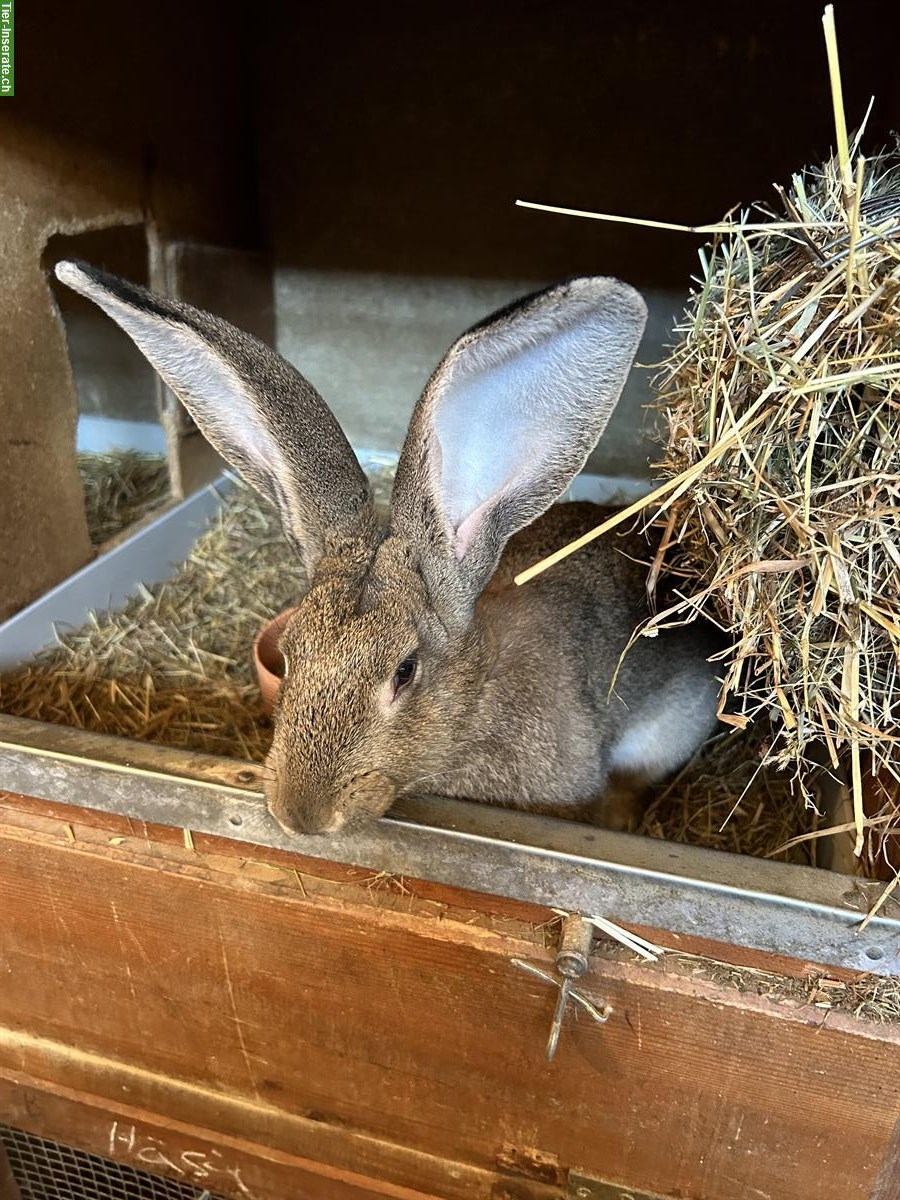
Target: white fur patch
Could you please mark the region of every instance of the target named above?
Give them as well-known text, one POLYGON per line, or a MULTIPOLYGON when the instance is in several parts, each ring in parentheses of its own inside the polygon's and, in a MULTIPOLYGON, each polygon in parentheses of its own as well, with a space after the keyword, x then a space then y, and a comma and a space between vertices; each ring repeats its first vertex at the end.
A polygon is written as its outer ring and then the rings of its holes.
POLYGON ((714 724, 718 699, 718 687, 711 671, 707 682, 693 675, 689 678, 676 678, 672 684, 662 688, 636 712, 623 734, 612 750, 609 764, 612 771, 641 776, 652 782, 662 779, 687 761, 714 724))

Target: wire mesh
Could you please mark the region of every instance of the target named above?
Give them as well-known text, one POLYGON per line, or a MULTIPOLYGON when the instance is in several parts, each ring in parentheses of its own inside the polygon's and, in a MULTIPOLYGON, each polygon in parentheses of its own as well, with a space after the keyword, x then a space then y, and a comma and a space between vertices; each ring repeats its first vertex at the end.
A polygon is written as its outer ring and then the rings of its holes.
POLYGON ((222 1200, 211 1192, 186 1183, 172 1180, 10 1127, 0 1125, 0 1145, 5 1151, 22 1200, 222 1200))

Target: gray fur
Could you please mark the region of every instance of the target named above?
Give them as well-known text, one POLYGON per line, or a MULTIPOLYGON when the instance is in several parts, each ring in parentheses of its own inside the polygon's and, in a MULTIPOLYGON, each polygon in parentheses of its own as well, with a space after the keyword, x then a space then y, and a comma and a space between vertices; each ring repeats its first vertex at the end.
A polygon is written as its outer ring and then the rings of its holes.
POLYGON ((633 797, 684 762, 715 725, 717 686, 709 661, 719 644, 705 627, 684 628, 639 641, 623 660, 612 696, 609 689, 622 651, 645 614, 646 543, 637 535, 610 535, 519 589, 512 583, 515 573, 603 519, 597 506, 554 503, 582 467, 616 405, 643 330, 646 308, 636 291, 614 279, 578 279, 527 298, 464 334, 438 366, 415 410, 399 465, 389 528, 377 531, 364 478, 340 429, 316 391, 275 353, 223 322, 83 266, 59 264, 59 277, 96 301, 131 334, 225 457, 280 508, 284 525, 310 568, 311 585, 280 643, 289 667, 280 698, 266 794, 272 813, 291 831, 331 831, 384 812, 398 794, 418 791, 464 797, 537 810, 590 816, 623 827, 633 819, 633 797), (395 691, 395 671, 413 650, 419 657, 412 683, 395 691))

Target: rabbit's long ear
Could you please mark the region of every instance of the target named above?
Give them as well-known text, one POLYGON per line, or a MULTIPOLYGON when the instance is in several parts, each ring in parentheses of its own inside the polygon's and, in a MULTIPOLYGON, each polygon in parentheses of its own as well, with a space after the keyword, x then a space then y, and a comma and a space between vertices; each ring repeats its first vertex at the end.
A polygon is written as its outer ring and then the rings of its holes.
POLYGON ((544 512, 569 487, 601 435, 619 399, 646 322, 646 305, 637 291, 614 278, 580 278, 530 296, 477 325, 458 340, 435 371, 414 411, 395 479, 391 526, 419 548, 422 568, 436 590, 445 589, 456 603, 470 606, 487 583, 509 538, 544 512))
POLYGON ((318 393, 292 366, 264 344, 218 318, 180 302, 156 296, 144 289, 82 263, 64 261, 55 266, 58 279, 98 304, 128 334, 189 411, 208 440, 250 485, 277 505, 285 531, 311 573, 322 554, 349 539, 373 537, 374 517, 367 481, 338 423, 318 393))

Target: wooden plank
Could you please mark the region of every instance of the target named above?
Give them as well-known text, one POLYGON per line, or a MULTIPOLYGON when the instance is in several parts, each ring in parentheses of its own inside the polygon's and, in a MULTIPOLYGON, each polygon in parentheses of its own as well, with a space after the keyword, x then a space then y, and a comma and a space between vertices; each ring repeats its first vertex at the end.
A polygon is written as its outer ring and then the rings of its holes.
MULTIPOLYGON (((453 908, 461 918, 479 920, 486 916, 540 926, 554 922, 553 913, 548 908, 502 897, 464 891, 421 880, 373 878, 373 872, 262 846, 248 847, 247 843, 192 833, 192 841, 198 853, 239 861, 243 868, 247 863, 296 873, 305 881, 330 881, 402 895, 408 910, 420 902, 453 908)), ((169 827, 148 825, 138 820, 0 791, 0 820, 26 828, 36 827, 49 831, 62 826, 70 837, 101 843, 104 830, 111 838, 142 839, 146 842, 181 846, 185 843, 183 831, 169 827), (46 818, 43 823, 35 827, 31 818, 46 818)), ((634 923, 628 926, 643 937, 681 954, 707 957, 723 963, 800 978, 818 974, 845 981, 859 977, 856 971, 765 952, 634 923)))
MULTIPOLYGON (((863 1200, 872 1189, 899 1113, 898 1032, 811 1009, 790 1009, 712 986, 619 963, 594 962, 585 992, 614 1006, 607 1026, 568 1018, 555 1063, 542 1059, 554 993, 513 966, 515 956, 549 967, 550 955, 532 925, 508 920, 501 928, 457 920, 438 904, 382 907, 377 892, 355 900, 261 879, 178 846, 70 842, 45 832, 5 825, 0 832, 0 967, 13 985, 0 990, 0 1065, 110 1099, 121 1099, 124 1079, 130 1105, 190 1122, 184 1086, 239 1102, 243 1125, 231 1128, 220 1110, 204 1125, 283 1153, 298 1153, 297 1128, 278 1124, 283 1116, 303 1117, 306 1156, 336 1169, 360 1169, 340 1132, 491 1174, 513 1161, 555 1161, 653 1192, 723 1200, 739 1195, 794 1200, 799 1186, 821 1200, 863 1200), (62 1080, 59 1053, 42 1075, 46 1046, 71 1048, 62 1080)), ((401 1186, 396 1159, 365 1172, 401 1186)))
MULTIPOLYGON (((223 1095, 169 1078, 155 1078, 140 1068, 106 1060, 20 1033, 15 1039, 0 1036, 7 1057, 11 1057, 13 1039, 17 1061, 39 1068, 52 1082, 0 1066, 0 1110, 12 1125, 136 1167, 187 1180, 241 1200, 252 1191, 254 1200, 282 1200, 309 1184, 313 1196, 355 1197, 358 1191, 392 1197, 494 1197, 507 1181, 498 1171, 482 1171, 457 1162, 436 1159, 345 1129, 321 1129, 317 1119, 299 1116, 240 1097, 223 1095), (166 1111, 142 1109, 115 1099, 98 1097, 93 1089, 107 1085, 112 1074, 121 1094, 129 1098, 139 1091, 166 1111), (308 1148, 320 1149, 324 1143, 330 1163, 303 1155, 308 1148)), ((559 1200, 559 1187, 529 1178, 517 1184, 518 1200, 559 1200)))
POLYGON ((869 1200, 896 1200, 900 1195, 900 1119, 896 1123, 874 1185, 869 1200))
MULTIPOLYGON (((555 925, 556 917, 545 907, 497 896, 456 889, 422 880, 414 880, 268 847, 192 833, 189 841, 196 853, 184 857, 185 864, 214 860, 220 869, 240 871, 242 877, 287 881, 289 888, 310 889, 317 894, 344 896, 363 903, 374 895, 380 908, 392 903, 408 912, 438 908, 463 920, 502 922, 506 920, 537 927, 555 925)), ((185 831, 171 827, 148 824, 137 819, 0 792, 0 824, 55 837, 57 841, 89 846, 117 846, 124 855, 130 850, 171 859, 185 847, 185 831)))

